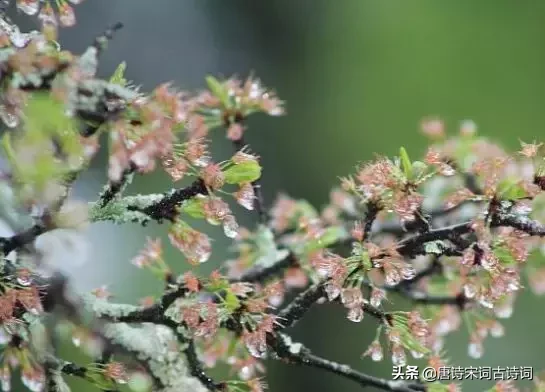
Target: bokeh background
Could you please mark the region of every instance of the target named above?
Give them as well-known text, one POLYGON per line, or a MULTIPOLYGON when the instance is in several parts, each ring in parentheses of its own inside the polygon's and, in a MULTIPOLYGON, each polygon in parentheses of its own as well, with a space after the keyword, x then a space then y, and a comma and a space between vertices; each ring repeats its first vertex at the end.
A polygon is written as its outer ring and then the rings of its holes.
MULTIPOLYGON (((358 162, 371 158, 374 153, 394 155, 402 144, 415 156, 424 152, 426 140, 418 131, 421 118, 430 115, 442 116, 451 132, 456 132, 461 120, 473 119, 482 133, 514 150, 520 142, 541 138, 545 123, 545 1, 529 0, 515 2, 507 0, 412 0, 348 0, 338 1, 316 0, 86 0, 76 8, 78 25, 61 31, 62 46, 79 53, 106 27, 121 20, 125 25, 104 54, 99 74, 107 78, 121 61, 127 61, 127 77, 148 91, 158 84, 172 80, 176 86, 189 89, 203 87, 206 73, 222 76, 255 74, 287 101, 287 116, 280 118, 251 118, 247 140, 262 157, 265 199, 270 204, 280 191, 320 206, 326 202, 330 188, 338 183, 338 177, 351 173, 358 162)), ((120 302, 160 293, 160 284, 130 264, 147 235, 165 237, 165 228, 95 224, 87 232, 90 245, 83 263, 67 260, 62 267, 73 276, 76 288, 84 292, 106 284, 120 302)), ((464 366, 533 366, 536 372, 545 367, 542 338, 545 326, 544 303, 528 292, 519 297, 513 317, 506 322, 506 338, 485 341, 486 354, 480 361, 467 358, 467 333, 462 330, 449 339, 446 350, 453 364, 464 366)), ((348 321, 342 308, 318 306, 294 329, 294 335, 320 355, 352 365, 365 372, 390 377, 392 369, 389 359, 380 364, 359 358, 376 333, 374 320, 367 319, 358 325, 348 321)), ((316 370, 270 362, 267 377, 271 391, 356 391, 361 389, 350 382, 316 370)), ((105 180, 104 156, 100 157, 87 175, 77 184, 75 198, 93 201, 105 180)), ((163 175, 135 179, 128 193, 163 191, 171 186, 163 175)), ((199 270, 208 272, 230 257, 226 247, 230 244, 213 229, 215 258, 199 270)), ((214 135, 217 157, 228 157, 232 151, 229 143, 219 131, 214 135)), ((165 243, 170 262, 179 273, 188 268, 184 259, 165 243)), ((488 381, 465 382, 466 391, 481 391, 493 385, 488 381)), ((13 16, 29 29, 34 22, 13 12, 13 16)), ((76 390, 86 392, 92 390, 76 381, 76 390)), ((253 218, 246 216, 240 220, 251 227, 253 218)))

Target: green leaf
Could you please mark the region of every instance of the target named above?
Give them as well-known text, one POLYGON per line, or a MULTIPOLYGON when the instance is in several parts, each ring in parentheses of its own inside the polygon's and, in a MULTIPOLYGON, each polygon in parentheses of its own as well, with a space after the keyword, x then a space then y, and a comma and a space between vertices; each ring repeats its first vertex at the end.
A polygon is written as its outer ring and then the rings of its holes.
POLYGON ((32 143, 42 143, 45 139, 52 138, 58 143, 65 154, 72 155, 81 155, 83 148, 80 141, 77 125, 73 119, 66 115, 66 109, 64 104, 47 93, 38 92, 31 95, 25 108, 24 114, 25 120, 25 141, 32 143))
POLYGON ((185 213, 194 218, 201 219, 205 218, 204 208, 204 204, 205 198, 199 197, 195 197, 188 200, 184 201, 181 207, 181 211, 185 213))
POLYGON ((372 263, 372 262, 367 251, 361 253, 361 261, 363 265, 365 270, 371 270, 373 266, 372 263))
POLYGON ((405 175, 408 179, 412 179, 413 173, 412 164, 407 152, 405 148, 401 146, 400 151, 400 158, 403 170, 405 175))
POLYGON ((124 78, 124 74, 126 69, 126 62, 121 62, 117 67, 113 74, 110 78, 109 82, 115 84, 125 87, 128 81, 124 78))
POLYGON ((503 199, 515 200, 518 199, 523 198, 527 196, 527 194, 520 184, 518 179, 508 178, 503 180, 498 184, 497 191, 498 195, 503 199))
POLYGON ((224 173, 226 183, 231 184, 240 184, 253 182, 260 178, 261 174, 261 168, 258 162, 253 160, 249 160, 232 166, 225 170, 224 173))
POLYGON ((313 251, 326 248, 338 242, 342 237, 344 233, 340 227, 330 227, 325 230, 324 234, 317 239, 313 240, 306 244, 305 251, 308 252, 313 252, 313 251))
POLYGON ((275 239, 274 234, 271 229, 261 224, 255 234, 256 258, 253 264, 263 267, 268 267, 288 256, 289 251, 285 249, 278 249, 275 239))
POLYGON ((227 107, 229 104, 229 93, 225 84, 219 81, 213 76, 210 75, 206 77, 206 80, 208 87, 214 96, 215 96, 220 100, 223 105, 227 107))
POLYGON ((232 313, 240 307, 240 302, 236 295, 231 291, 229 289, 225 297, 225 303, 226 309, 230 312, 228 313, 232 313))
POLYGON ((498 258, 501 264, 505 266, 512 266, 517 264, 517 263, 511 252, 510 252, 508 248, 502 245, 497 245, 493 247, 493 251, 494 255, 498 258))

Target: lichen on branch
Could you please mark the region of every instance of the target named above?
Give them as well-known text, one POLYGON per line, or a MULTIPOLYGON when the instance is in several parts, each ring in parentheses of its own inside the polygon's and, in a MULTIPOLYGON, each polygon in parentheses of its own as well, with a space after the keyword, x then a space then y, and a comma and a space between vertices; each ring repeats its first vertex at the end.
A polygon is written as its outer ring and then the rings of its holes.
MULTIPOLYGON (((435 369, 446 364, 443 348, 445 336, 460 330, 462 317, 469 332, 468 356, 482 357, 486 336, 501 337, 505 331, 499 320, 510 316, 524 277, 537 295, 545 293, 545 262, 540 250, 545 234, 545 150, 541 143, 522 143, 520 152, 510 153, 477 134, 475 124, 464 121, 458 133, 447 137, 441 120, 426 119, 421 128, 430 138, 430 148, 421 160, 414 160, 403 146, 396 157, 379 157, 363 164, 331 191, 329 203, 321 209, 282 194, 269 208, 261 196, 262 163, 246 143, 247 117, 259 113, 276 116, 285 114, 284 103, 256 78, 222 80, 207 75, 204 91, 183 92, 166 83, 145 94, 124 78, 124 62, 107 81, 95 76, 100 59, 121 23, 106 29, 81 56, 61 49, 56 39, 58 23, 65 27, 76 23, 73 9, 66 0, 56 2, 16 0, 18 8, 29 15, 38 14, 43 30, 24 34, 4 14, 0 14, 0 118, 6 127, 1 148, 9 167, 0 180, 4 220, 21 225, 0 239, 3 258, 0 275, 0 380, 5 391, 10 389, 12 371, 17 370, 29 391, 69 391, 69 377, 78 377, 104 391, 115 391, 125 383, 134 391, 201 391, 262 392, 267 358, 323 370, 359 384, 389 391, 460 391, 461 384, 383 379, 317 355, 289 336, 289 329, 305 318, 311 308, 327 301, 345 309, 347 319, 356 324, 369 317, 375 326, 373 343, 362 351, 362 360, 384 361, 387 357, 395 366, 404 366, 413 359, 423 359, 435 369), (181 253, 174 261, 166 258, 162 240, 150 237, 131 263, 159 279, 165 288, 158 298, 147 298, 138 305, 114 303, 106 287, 78 294, 67 277, 53 266, 36 240, 64 231, 81 233, 85 225, 103 222, 145 225, 152 221, 167 226, 169 244, 181 253), (108 149, 107 182, 95 200, 77 204, 70 195, 75 182, 88 168, 100 149, 108 149), (169 191, 126 196, 134 176, 144 176, 161 169, 173 180, 169 191), (55 342, 69 334, 74 344, 91 358, 91 363, 72 363, 61 358, 55 342), (228 253, 216 248, 208 235, 189 225, 195 219, 218 227, 233 243, 228 253), (215 161, 207 137, 213 132, 223 132, 235 149, 230 159, 215 161), (230 201, 257 213, 254 230, 238 226, 230 201), (215 252, 225 258, 222 268, 204 276, 198 268, 215 252), (208 372, 222 362, 233 370, 229 379, 215 380, 208 372), (405 298, 412 308, 400 309, 388 297, 405 298), (173 265, 187 261, 186 273, 177 275, 173 265)), ((515 387, 510 381, 495 384, 493 392, 515 387)), ((535 391, 542 391, 545 383, 537 378, 535 391)))

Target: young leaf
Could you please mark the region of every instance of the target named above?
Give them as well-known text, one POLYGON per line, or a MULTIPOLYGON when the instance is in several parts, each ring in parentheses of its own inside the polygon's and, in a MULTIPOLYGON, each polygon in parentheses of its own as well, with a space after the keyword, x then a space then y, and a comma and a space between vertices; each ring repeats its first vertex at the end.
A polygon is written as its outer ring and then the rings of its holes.
POLYGON ((208 87, 214 96, 218 98, 224 106, 229 106, 229 94, 226 85, 214 77, 210 75, 206 77, 206 80, 208 87))
POLYGON ((311 252, 317 250, 326 248, 336 243, 343 237, 344 233, 342 229, 338 227, 328 227, 320 238, 310 241, 305 247, 305 252, 311 252))
POLYGON ((495 256, 499 259, 500 263, 505 266, 513 266, 517 264, 517 263, 511 252, 510 252, 508 248, 502 245, 495 245, 493 248, 493 252, 495 256))
POLYGON ((126 69, 126 62, 121 62, 117 67, 113 74, 110 78, 110 83, 116 84, 122 86, 126 86, 127 82, 128 81, 124 78, 124 74, 126 69))
POLYGON ((497 193, 502 199, 513 200, 519 199, 527 196, 527 194, 523 187, 519 184, 519 180, 513 178, 511 179, 508 178, 501 181, 498 185, 497 189, 497 193))
POLYGON ((240 307, 240 302, 236 295, 232 292, 233 291, 228 290, 225 297, 225 305, 227 310, 231 313, 233 312, 240 307))
POLYGON ((204 210, 204 203, 205 199, 201 197, 194 197, 190 199, 185 201, 184 202, 181 207, 181 211, 185 213, 194 218, 202 219, 205 217, 204 210))
POLYGON ((412 179, 412 164, 409 157, 407 152, 404 147, 400 147, 400 158, 403 170, 405 175, 408 179, 412 179))
POLYGON ((254 161, 246 161, 232 166, 224 171, 225 181, 229 184, 238 184, 249 183, 255 181, 260 178, 261 174, 261 168, 258 162, 254 161))

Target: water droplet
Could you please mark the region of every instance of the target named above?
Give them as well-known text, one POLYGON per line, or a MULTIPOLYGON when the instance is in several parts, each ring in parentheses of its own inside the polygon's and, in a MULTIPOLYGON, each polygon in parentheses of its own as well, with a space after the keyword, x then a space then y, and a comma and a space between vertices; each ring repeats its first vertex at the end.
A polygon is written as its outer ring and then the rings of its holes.
POLYGON ((491 309, 494 307, 493 302, 490 300, 491 299, 485 296, 483 296, 479 299, 479 303, 484 307, 491 309))
POLYGON ((382 350, 373 350, 371 354, 371 359, 376 362, 382 361, 383 359, 383 354, 382 350))
POLYGON ((482 357, 484 350, 482 343, 478 342, 471 342, 468 347, 468 355, 473 358, 477 359, 482 357))
POLYGON ((210 256, 211 256, 211 252, 210 248, 205 247, 201 247, 196 250, 197 257, 197 261, 198 259, 199 263, 203 263, 209 260, 210 256))
POLYGON ((339 287, 337 285, 333 284, 328 284, 325 286, 325 290, 329 301, 333 301, 334 300, 340 295, 341 291, 339 287))
POLYGON ((413 266, 409 264, 405 264, 402 269, 401 272, 404 280, 409 280, 413 279, 416 275, 416 271, 413 266))
POLYGON ((250 211, 254 209, 254 205, 255 195, 253 188, 251 184, 244 184, 240 189, 235 195, 237 202, 243 207, 250 211))
POLYGON ((360 322, 362 321, 364 317, 364 313, 363 308, 359 307, 357 307, 349 310, 347 317, 348 319, 349 320, 353 322, 360 322))
POLYGON ((239 228, 238 224, 235 219, 232 215, 228 215, 224 220, 223 223, 223 227, 225 235, 230 238, 236 238, 238 235, 239 228))
POLYGON ((4 105, 0 105, 0 117, 6 126, 10 128, 14 128, 18 126, 19 124, 19 118, 11 111, 7 109, 4 105))
POLYGON ((414 359, 420 359, 424 357, 424 354, 421 352, 416 351, 412 350, 411 349, 411 354, 414 359))
POLYGON ((395 349, 393 353, 392 354, 392 363, 396 366, 405 366, 406 364, 406 357, 405 353, 403 349, 399 348, 400 349, 395 349))
POLYGON ((443 336, 447 334, 452 330, 450 322, 446 319, 442 319, 436 324, 435 329, 435 333, 438 335, 443 336))
POLYGON ((244 366, 239 370, 238 374, 241 380, 249 380, 253 375, 253 371, 251 367, 249 366, 244 366))
POLYGON ((274 296, 270 296, 268 299, 269 304, 273 307, 277 307, 281 305, 283 303, 284 297, 281 295, 272 295, 274 296))
POLYGON ((505 319, 509 318, 512 316, 513 312, 513 307, 510 303, 506 305, 497 306, 494 308, 494 312, 498 318, 505 319))
POLYGON ((474 297, 476 295, 477 291, 475 285, 471 283, 466 283, 464 286, 464 293, 465 297, 469 299, 474 297))
POLYGON ((496 321, 490 329, 490 332, 491 336, 496 337, 496 338, 503 337, 505 333, 504 327, 499 323, 497 322, 496 321))

